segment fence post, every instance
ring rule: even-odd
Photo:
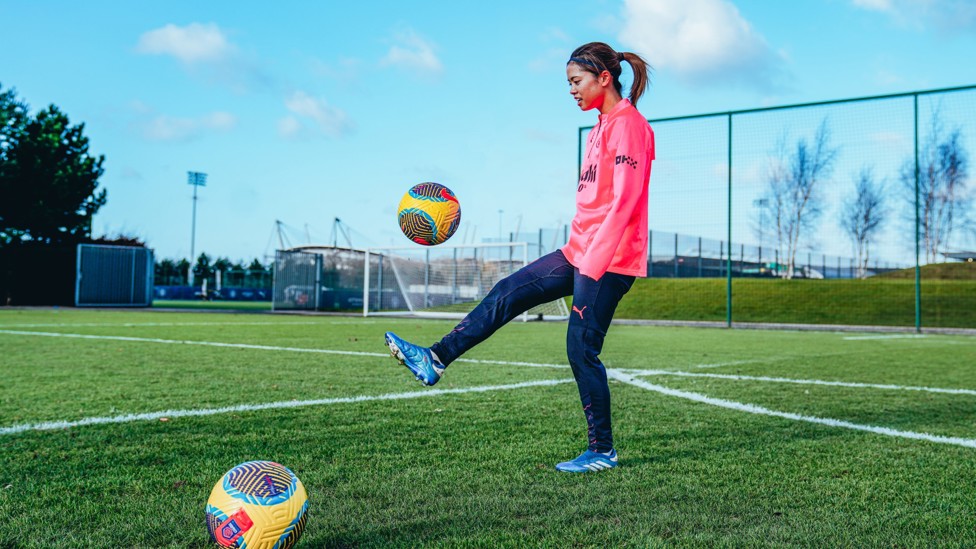
[[[920,219],[919,206],[920,192],[919,188],[920,178],[918,131],[918,94],[913,94],[914,116],[914,152],[915,202],[915,250],[916,254],[915,275],[915,325],[916,333],[920,333],[921,329],[921,303],[920,280]]]
[[[370,269],[370,249],[366,248],[364,251],[364,277],[363,300],[363,315],[364,317],[368,316],[369,306],[369,291]],[[380,288],[381,292],[382,288]]]
[[[675,233],[674,238],[674,257],[673,255],[674,267],[673,271],[675,279],[679,277],[678,269],[678,235],[679,234]]]
[[[321,278],[323,267],[323,256],[319,254],[316,254],[315,261],[315,279],[314,290],[315,294],[314,299],[314,306],[316,311],[321,310]]]
[[[653,230],[649,230],[648,241],[648,277],[653,277]]]
[[[425,261],[424,284],[424,296],[423,307],[426,308],[430,306],[429,299],[429,292],[430,270],[430,260],[429,256],[430,250],[426,248],[425,253]]]
[[[383,294],[383,257],[384,257],[381,253],[378,257],[377,278],[378,279],[377,288],[377,303],[376,308],[381,311],[383,308],[382,300]]]
[[[727,241],[728,239],[727,278],[726,288],[727,290],[727,316],[726,321],[727,327],[732,327],[732,278],[731,274],[732,232],[732,184],[733,180],[732,169],[732,146],[733,140],[732,113],[728,113],[728,119],[727,153],[728,157],[727,166],[727,175],[728,179],[727,186]]]

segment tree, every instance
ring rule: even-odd
[[[183,285],[185,271],[181,272],[177,263],[171,259],[164,259],[156,263],[155,268],[155,277],[157,285]]]
[[[205,253],[201,253],[193,265],[193,274],[194,280],[202,280],[210,278],[214,275],[214,269],[211,264],[210,257]]]
[[[191,265],[188,259],[183,258],[176,263],[178,272],[183,276],[180,283],[183,284],[189,285],[189,277]]]
[[[793,278],[795,272],[796,256],[802,236],[812,230],[822,211],[821,187],[832,171],[838,151],[830,146],[830,133],[825,118],[816,131],[812,144],[801,138],[791,152],[783,140],[779,146],[778,161],[770,166],[767,181],[767,191],[760,206],[768,211],[768,218],[773,224],[779,249],[786,261],[785,278]]]
[[[27,106],[17,99],[14,90],[3,91],[0,84],[0,159],[5,159],[8,150],[18,142],[27,118]],[[6,162],[0,162],[0,177],[6,168]]]
[[[224,258],[219,258],[214,261],[213,266],[213,271],[221,271],[225,272],[231,270],[234,266],[231,260],[228,258],[222,257]]]
[[[106,191],[97,192],[98,181],[103,173],[104,156],[93,157],[89,153],[89,141],[84,135],[84,124],[71,125],[68,117],[53,105],[31,117],[27,115],[27,107],[17,100],[13,89],[0,93],[0,197],[0,246],[21,242],[64,243],[79,242],[90,236],[90,221],[92,216],[106,201]]]
[[[969,157],[963,145],[963,137],[960,129],[956,128],[946,135],[939,110],[933,114],[929,136],[919,152],[918,179],[918,226],[926,263],[935,262],[949,243],[954,232],[958,230],[973,230],[972,209],[973,197],[967,188],[969,173]],[[916,215],[916,176],[914,159],[909,159],[902,166],[900,177],[904,189],[913,208],[904,217],[914,226]]]
[[[872,170],[865,166],[855,178],[855,186],[854,193],[843,202],[840,220],[841,227],[851,239],[855,253],[858,269],[857,273],[858,278],[866,278],[869,258],[869,248],[883,225],[887,212],[884,202],[884,181],[879,182],[874,179]]]

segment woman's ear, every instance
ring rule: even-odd
[[[599,83],[605,87],[609,85],[613,82],[613,78],[609,71],[605,70],[600,73],[599,78]]]

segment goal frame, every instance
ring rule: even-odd
[[[408,310],[394,311],[370,311],[370,296],[372,289],[370,285],[371,269],[371,256],[378,256],[391,255],[398,251],[407,252],[411,255],[415,255],[422,250],[425,263],[429,265],[431,249],[417,246],[393,246],[389,247],[372,247],[364,249],[363,308],[363,316],[396,316],[407,315],[424,318],[461,319],[468,313],[456,312],[414,311],[408,302]],[[523,267],[529,264],[529,242],[496,242],[494,243],[466,244],[450,246],[438,246],[437,252],[448,250],[508,249],[512,250],[510,257],[514,259],[521,258]],[[546,319],[561,320],[568,318],[568,310],[563,314],[552,315],[538,314],[540,318]],[[535,315],[526,311],[518,316],[524,323]],[[564,305],[561,309],[567,309]]]

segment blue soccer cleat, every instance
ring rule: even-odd
[[[613,468],[618,466],[618,459],[616,450],[611,450],[609,455],[588,450],[575,459],[557,464],[556,469],[563,472],[583,473],[590,472],[595,472]]]
[[[386,332],[385,339],[393,357],[408,368],[421,383],[428,386],[435,385],[443,373],[445,368],[433,355],[429,348],[417,346],[402,339],[391,332]]]

